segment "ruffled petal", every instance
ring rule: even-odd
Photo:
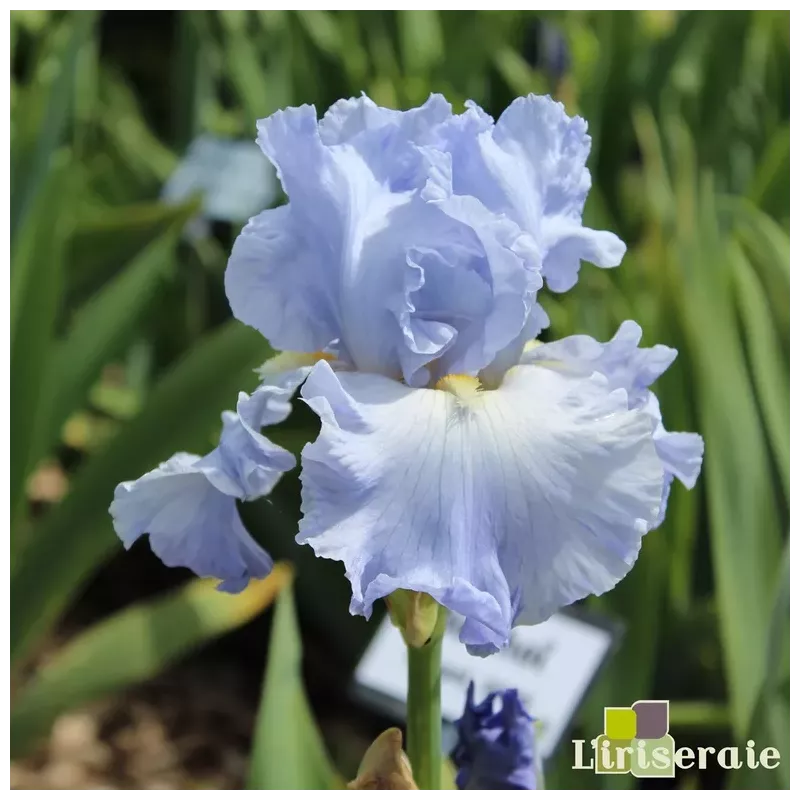
[[[286,207],[262,213],[259,226],[268,229],[283,246],[264,249],[250,234],[251,223],[237,240],[226,273],[226,287],[234,315],[261,331],[278,348],[299,351],[324,349],[339,338],[342,358],[358,363],[360,353],[349,352],[346,346],[360,347],[365,333],[376,349],[383,347],[384,332],[378,323],[384,310],[376,302],[375,289],[385,295],[403,281],[399,269],[392,270],[391,256],[402,261],[402,253],[391,253],[389,263],[367,273],[360,257],[364,244],[376,233],[387,228],[389,213],[409,200],[407,194],[391,192],[378,181],[359,151],[350,145],[326,147],[320,139],[315,110],[311,105],[279,111],[258,124],[260,146],[275,166],[291,203]],[[309,328],[315,335],[300,333]]]
[[[215,577],[221,579],[220,590],[232,592],[242,591],[250,578],[264,577],[271,570],[272,560],[249,535],[242,524],[235,500],[251,500],[267,495],[283,474],[295,466],[295,456],[268,440],[260,431],[262,427],[282,422],[291,411],[289,399],[311,368],[302,366],[272,377],[275,383],[261,385],[251,396],[240,392],[236,412],[223,412],[223,428],[218,446],[205,457],[180,452],[137,480],[122,483],[117,486],[110,510],[115,530],[125,546],[129,547],[142,535],[149,534],[152,551],[168,566],[184,566],[204,577]]]
[[[675,477],[688,489],[694,488],[701,469],[704,450],[704,441],[698,433],[670,432],[665,430],[658,401],[655,395],[651,393],[644,409],[656,423],[654,438],[657,453],[665,470],[665,479],[659,516],[654,527],[658,527],[664,521],[673,480]]]
[[[321,142],[326,145],[348,145],[355,149],[378,181],[395,193],[424,187],[431,171],[447,170],[448,160],[444,154],[429,146],[435,137],[434,132],[439,124],[451,117],[451,106],[441,94],[432,94],[422,106],[403,111],[379,107],[366,96],[339,101],[327,111],[319,125]]]
[[[398,131],[404,138],[418,145],[424,145],[429,142],[437,126],[451,117],[452,110],[449,102],[440,94],[432,94],[422,106],[405,111],[390,109],[378,106],[368,96],[363,95],[357,98],[342,99],[333,104],[324,115],[319,125],[321,141],[326,145],[333,145],[351,142],[364,132],[382,130],[389,134],[394,130]]]
[[[110,508],[115,530],[127,549],[144,533],[149,534],[152,551],[169,567],[188,567],[199,576],[220,578],[222,582],[218,588],[230,592],[238,592],[245,588],[249,579],[266,577],[272,567],[272,561],[265,551],[250,537],[242,524],[236,505],[237,487],[227,474],[215,452],[204,458],[181,452],[137,480],[121,483],[117,488]]]
[[[704,450],[704,443],[702,437],[697,433],[674,432],[667,432],[660,423],[654,435],[657,451],[667,473],[679,479],[682,484],[688,489],[692,489],[695,485],[701,469]]]
[[[456,264],[463,264],[472,269],[460,271],[463,276],[435,274],[435,261],[425,272],[438,282],[434,306],[447,309],[459,334],[457,340],[435,367],[434,378],[453,373],[475,374],[493,362],[499,353],[516,342],[521,350],[524,343],[523,334],[534,307],[536,294],[542,285],[541,260],[533,240],[524,234],[515,223],[505,217],[497,218],[473,197],[452,195],[435,204],[447,215],[472,230],[478,242],[477,257],[453,259]],[[464,302],[466,296],[468,291],[471,307]],[[439,253],[447,252],[447,248],[440,247]]]
[[[577,284],[581,262],[586,261],[604,269],[619,266],[626,251],[626,246],[615,234],[605,231],[596,231],[582,226],[580,219],[575,220],[565,217],[545,218],[542,234],[542,248],[545,253],[542,270],[549,289],[561,293],[566,292]]]
[[[614,337],[608,343],[601,343],[588,336],[578,335],[548,343],[529,347],[523,355],[522,363],[535,364],[578,377],[587,377],[595,373],[603,374],[612,388],[624,390],[627,395],[629,408],[642,408],[653,420],[656,451],[664,467],[665,477],[660,514],[654,526],[660,525],[664,518],[672,480],[675,476],[689,489],[693,488],[701,469],[704,446],[702,437],[694,433],[673,433],[665,430],[658,400],[649,388],[666,370],[676,358],[677,351],[661,344],[648,348],[638,347],[643,332],[637,323],[629,320],[622,323]]]
[[[346,143],[366,130],[375,130],[396,124],[401,112],[379,106],[364,94],[357,98],[344,98],[337,101],[327,110],[319,124],[320,140],[327,146]]]
[[[303,515],[297,542],[311,544],[317,555],[343,561],[353,589],[351,612],[369,616],[373,602],[399,588],[423,591],[466,618],[460,639],[485,651],[505,646],[512,624],[536,624],[579,598],[608,591],[630,570],[638,552],[641,538],[658,515],[664,475],[652,441],[653,420],[643,411],[628,411],[625,392],[611,391],[603,378],[577,379],[538,367],[513,368],[497,390],[457,396],[444,390],[410,388],[378,376],[335,372],[320,362],[307,380],[301,394],[322,420],[320,437],[302,451]]]
[[[529,318],[537,308],[534,295],[541,286],[542,252],[536,239],[503,213],[488,209],[479,197],[462,196],[454,187],[458,134],[474,141],[492,120],[475,106],[455,118],[443,97],[434,94],[422,107],[403,112],[380,108],[365,97],[337,102],[318,125],[313,106],[287,109],[259,122],[259,144],[276,168],[290,201],[289,206],[265,212],[252,220],[236,241],[226,274],[226,287],[234,315],[261,331],[278,348],[299,351],[332,350],[341,362],[358,370],[403,379],[411,385],[421,385],[452,369],[474,373],[488,366],[502,350],[519,351],[530,328]]]
[[[293,212],[292,205],[266,210],[250,220],[235,241],[225,274],[225,289],[233,314],[241,321],[259,331],[276,349],[311,352],[327,349],[339,337],[340,325],[336,311],[335,288],[330,280],[324,280],[322,254],[306,236],[304,224]]]
[[[545,96],[530,95],[515,100],[503,113],[492,129],[488,116],[475,107],[441,129],[441,137],[453,160],[453,188],[456,193],[475,196],[493,211],[507,214],[535,239],[541,250],[543,275],[549,287],[555,291],[567,291],[577,280],[581,260],[587,260],[601,267],[616,267],[624,256],[625,246],[614,234],[585,228],[580,221],[592,178],[586,166],[591,144],[584,119],[566,115],[563,105]]]
[[[226,474],[233,476],[241,492],[238,496],[246,500],[254,499],[268,495],[283,473],[295,468],[295,457],[283,448],[273,443],[259,432],[261,428],[279,423],[286,419],[291,411],[290,398],[310,370],[310,366],[298,369],[279,377],[279,385],[263,384],[251,395],[241,392],[238,399],[236,413],[227,411],[222,414],[223,428],[218,449]]]
[[[662,344],[647,348],[639,347],[643,331],[635,321],[629,320],[622,323],[613,338],[608,343],[601,343],[587,335],[576,335],[544,344],[532,346],[524,354],[523,363],[552,365],[573,375],[588,376],[595,372],[600,372],[606,377],[612,387],[624,389],[628,394],[630,407],[641,407],[647,404],[650,396],[649,387],[664,373],[677,357],[677,351]]]
[[[333,349],[341,362],[361,371],[402,378],[411,385],[423,385],[451,368],[475,372],[490,363],[498,352],[520,337],[541,283],[541,261],[535,243],[512,221],[488,211],[476,198],[453,196],[448,155],[425,143],[438,123],[451,113],[442,97],[434,95],[423,107],[406,112],[389,112],[363,98],[337,105],[318,128],[312,106],[282,111],[259,123],[259,144],[276,166],[291,203],[285,208],[267,212],[252,220],[237,240],[225,278],[233,313],[262,332],[276,346],[294,350]]]
[[[408,280],[407,246],[413,242],[416,230],[423,237],[432,224],[422,202],[411,208],[412,192],[392,190],[379,173],[372,157],[382,132],[365,130],[352,142],[328,146],[321,140],[313,106],[284,110],[259,123],[259,144],[276,167],[291,202],[288,207],[261,216],[281,214],[274,225],[295,255],[281,261],[279,252],[262,248],[246,228],[237,241],[225,278],[232,309],[240,319],[258,328],[275,346],[292,350],[315,350],[327,348],[335,341],[339,359],[362,370],[394,375],[399,369],[397,352],[404,338],[398,325],[388,324],[391,312],[402,307]]]

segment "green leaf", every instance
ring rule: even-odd
[[[731,250],[731,262],[736,283],[737,298],[744,325],[744,340],[747,347],[756,390],[771,444],[776,457],[786,497],[789,498],[789,404],[788,365],[784,358],[765,292],[749,261],[738,247],[734,246]]]
[[[209,52],[211,43],[207,34],[206,19],[202,17],[206,12],[197,11],[178,15],[176,22],[177,28],[177,45],[174,60],[171,111],[173,143],[179,152],[184,151],[201,130],[202,116],[206,103],[213,100],[214,95],[213,76],[210,64]]]
[[[279,562],[266,580],[254,581],[239,595],[231,595],[217,591],[214,580],[194,580],[179,589],[153,601],[139,603],[114,615],[83,632],[60,650],[18,695],[11,711],[11,746],[12,758],[21,755],[46,733],[57,716],[64,712],[158,675],[168,665],[209,640],[244,624],[263,611],[291,578],[291,568]]]
[[[111,196],[117,198],[122,193],[123,198],[116,203],[130,202],[130,192],[126,189],[127,181],[118,187],[121,178],[133,178],[135,183],[150,195],[172,174],[178,163],[178,156],[160,140],[147,123],[140,101],[133,89],[120,74],[107,66],[100,74],[100,93],[103,103],[96,123],[103,131],[104,139],[108,142],[111,170],[109,177]]]
[[[11,581],[11,647],[14,660],[23,657],[61,613],[69,600],[91,573],[119,545],[111,527],[108,511],[116,485],[150,470],[177,450],[207,449],[209,432],[219,424],[219,412],[235,404],[238,388],[248,388],[256,380],[251,370],[271,354],[262,336],[232,320],[204,339],[162,379],[150,396],[141,414],[122,428],[102,452],[98,453],[76,477],[71,491],[61,505],[54,508],[32,532],[30,541],[13,573]]]
[[[131,204],[118,207],[104,207],[85,215],[77,221],[67,251],[67,281],[68,303],[70,307],[102,288],[104,284],[118,274],[126,263],[140,254],[143,249],[176,225],[185,223],[198,208],[197,201],[175,206],[158,203]]]
[[[164,278],[173,270],[175,247],[184,224],[193,211],[193,207],[183,207],[183,213],[164,234],[151,243],[111,281],[79,310],[66,337],[56,349],[54,362],[48,372],[53,403],[36,457],[41,456],[56,439],[64,422],[80,406],[104,366],[121,352],[129,342],[138,322],[152,301]]]
[[[292,589],[290,584],[281,594],[277,601],[273,622],[264,687],[256,725],[248,785],[248,789],[334,789],[338,782],[306,698],[301,673],[302,648],[297,623]]]
[[[683,50],[690,41],[698,27],[704,26],[707,22],[706,18],[711,16],[710,12],[694,11],[690,13],[682,13],[673,32],[659,41],[653,49],[650,67],[645,83],[646,96],[651,106],[655,108],[659,108],[662,92],[669,82],[670,74],[680,62],[680,58]]]
[[[401,51],[405,70],[408,74],[419,75],[426,75],[444,56],[443,38],[438,10],[401,10],[397,12]]]
[[[14,152],[12,180],[11,207],[11,237],[13,241],[22,223],[44,183],[55,151],[60,144],[74,92],[77,59],[83,45],[91,33],[96,15],[95,11],[73,11],[68,17],[71,30],[65,46],[57,57],[57,62],[49,73],[57,76],[50,87],[43,115],[37,122],[38,135],[29,152]]]
[[[720,204],[722,210],[731,213],[736,237],[741,242],[748,257],[765,288],[770,305],[771,312],[782,340],[788,340],[789,322],[790,241],[788,235],[774,220],[743,198],[723,198]]]
[[[32,465],[32,457],[43,412],[50,405],[46,393],[46,371],[43,367],[50,359],[54,330],[60,306],[62,279],[63,244],[68,220],[63,212],[63,199],[71,173],[69,157],[65,152],[58,160],[21,231],[12,255],[11,284],[11,399],[12,434],[11,449],[11,487],[12,535],[15,531],[14,522],[23,502],[25,480]]]
[[[758,753],[765,747],[775,747],[781,755],[778,769],[740,770],[732,774],[729,789],[753,789],[758,788],[785,789],[789,788],[789,653],[790,571],[789,546],[787,541],[780,571],[775,589],[773,606],[768,635],[766,667],[763,681],[747,737],[755,742],[755,749]]]
[[[681,310],[694,361],[694,378],[706,447],[703,475],[708,498],[715,587],[731,705],[733,730],[740,741],[744,738],[754,708],[764,668],[766,629],[770,612],[770,588],[773,584],[781,546],[781,533],[767,447],[734,312],[733,281],[726,245],[717,228],[717,208],[707,182],[700,197],[696,228],[677,253],[686,287]]]
[[[342,671],[355,669],[359,656],[365,649],[383,617],[383,607],[377,605],[369,622],[348,613],[348,607],[351,595],[351,587],[338,563],[331,560],[318,558],[310,547],[297,547],[294,538],[297,533],[297,521],[300,515],[299,481],[296,475],[290,474],[284,477],[267,499],[241,505],[240,512],[246,529],[269,551],[273,558],[291,561],[297,572],[295,580],[296,600],[303,623],[333,650],[331,657]],[[287,437],[280,428],[270,429],[270,439],[287,448],[302,435],[298,432]],[[307,431],[305,442],[312,441],[317,435],[318,428]],[[302,413],[302,409],[295,409],[290,420]],[[325,597],[327,602],[319,603],[319,597]]]
[[[262,42],[255,42],[257,28],[248,24],[248,12],[238,11],[222,11],[219,15],[225,36],[227,64],[232,82],[241,100],[245,116],[250,125],[288,104],[291,90],[290,79],[287,69],[290,60],[279,49],[286,44],[286,37],[276,38],[274,48],[270,48],[269,68],[261,61]]]
[[[601,729],[604,707],[629,705],[644,697],[649,697],[657,662],[659,637],[662,633],[662,625],[668,561],[668,547],[663,532],[657,530],[643,539],[641,552],[631,573],[616,589],[594,604],[610,613],[617,619],[626,619],[625,634],[619,649],[599,678],[582,712],[587,730],[595,731]],[[597,779],[607,788],[617,789],[630,788],[636,783],[632,775],[606,775]]]
[[[344,45],[336,17],[330,11],[316,10],[299,10],[294,12],[306,32],[316,47],[331,58],[347,57],[342,52]],[[347,47],[351,46],[348,41]]]
[[[128,345],[139,321],[152,301],[157,290],[174,265],[174,249],[183,224],[190,215],[192,207],[185,207],[177,225],[173,214],[173,226],[146,248],[112,280],[78,310],[71,327],[63,340],[54,344],[48,367],[42,371],[44,386],[43,393],[48,405],[39,409],[35,440],[32,445],[29,466],[33,466],[57,442],[62,426],[73,412],[78,410],[102,369]]]
[[[790,127],[787,123],[775,132],[759,162],[752,180],[748,195],[755,205],[771,214],[780,220],[784,214],[788,218],[789,202]]]

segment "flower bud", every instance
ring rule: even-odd
[[[363,757],[356,779],[347,784],[349,789],[364,790],[417,790],[418,788],[414,781],[409,760],[402,748],[402,732],[397,728],[390,728],[382,733],[370,746]]]
[[[386,601],[392,622],[400,631],[408,647],[420,648],[425,645],[432,637],[436,629],[440,614],[444,611],[436,601],[429,595],[421,592],[399,589],[387,597]]]

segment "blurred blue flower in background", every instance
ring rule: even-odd
[[[451,754],[451,759],[457,769],[456,784],[460,790],[490,789],[525,790],[536,789],[536,769],[533,718],[526,712],[515,689],[491,693],[479,704],[474,703],[474,682],[469,685],[463,716],[456,723],[458,740]]]
[[[274,169],[265,161],[252,141],[238,141],[202,134],[191,142],[185,155],[163,187],[162,198],[167,204],[179,204],[200,193],[203,198],[202,212],[187,225],[186,234],[191,239],[204,237],[210,235],[210,221],[217,221],[240,224],[261,209],[272,204],[278,195],[278,187]]]
[[[295,466],[295,456],[262,436],[260,428],[282,422],[291,411],[289,399],[308,371],[300,369],[285,374],[277,385],[262,385],[250,395],[240,392],[236,412],[227,411],[222,414],[223,427],[218,446],[204,457],[178,452],[166,462],[137,480],[122,483],[117,488],[110,508],[115,530],[128,549],[144,533],[149,533],[152,551],[168,566],[188,567],[198,575],[221,579],[220,590],[231,592],[242,592],[251,578],[264,578],[272,569],[272,560],[247,532],[240,519],[235,500],[253,500],[269,494],[281,475]]]

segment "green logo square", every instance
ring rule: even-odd
[[[630,740],[613,740],[605,735],[600,735],[595,741],[595,772],[599,774],[625,774],[631,771],[631,753],[632,749]]]
[[[609,739],[618,740],[632,740],[636,735],[636,713],[632,708],[614,707],[605,707],[604,732]]]

